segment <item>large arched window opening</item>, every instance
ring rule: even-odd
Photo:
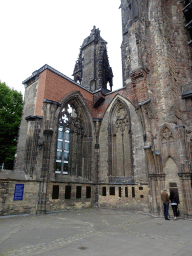
[[[90,161],[91,163],[92,141],[90,135],[89,127],[85,112],[84,113],[82,106],[75,100],[73,100],[63,106],[59,114],[58,123],[57,145],[56,154],[56,168],[55,172],[61,174],[87,178],[87,179],[91,179],[91,166]]]
[[[119,100],[117,100],[117,101],[112,109],[109,121],[109,176],[114,177],[118,177],[125,178],[132,177],[132,144],[131,127],[130,116],[128,108],[126,107],[124,103]]]
[[[72,112],[72,107],[69,105],[68,105],[64,108],[63,108],[59,116],[58,132],[57,143],[56,163],[56,173],[68,174],[69,160],[69,151],[70,133],[69,122]]]

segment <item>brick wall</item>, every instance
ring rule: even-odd
[[[82,88],[63,78],[53,72],[49,70],[46,70],[40,74],[39,77],[39,84],[37,98],[37,102],[35,111],[35,115],[42,115],[43,98],[44,99],[46,99],[62,103],[62,99],[64,99],[67,95],[72,93],[76,91],[80,91],[82,95],[86,100],[85,100],[87,104],[91,111],[92,105],[92,93],[89,92]]]

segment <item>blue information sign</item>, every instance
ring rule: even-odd
[[[15,185],[14,199],[12,200],[23,200],[24,185],[25,184],[15,184]]]

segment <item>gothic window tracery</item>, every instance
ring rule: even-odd
[[[165,144],[173,142],[174,140],[172,132],[166,127],[165,127],[161,133],[161,138],[162,144]]]
[[[88,149],[86,141],[87,137],[85,133],[85,121],[83,117],[83,114],[78,105],[75,101],[71,101],[71,102],[67,104],[61,109],[58,120],[58,132],[57,139],[56,162],[56,173],[59,173],[78,177],[79,176],[84,176],[90,178],[90,170],[88,162],[89,160],[87,156],[88,154]]]
[[[131,132],[130,117],[128,112],[124,105],[121,101],[118,101],[115,107],[111,116],[110,125],[110,134],[109,141],[110,139],[109,148],[109,175],[115,177],[130,177],[132,174],[132,160],[131,137]]]
[[[168,158],[166,157],[171,157],[175,158],[177,154],[177,143],[175,135],[173,130],[171,129],[166,125],[165,125],[160,132],[160,147],[162,159],[162,161],[164,161]]]

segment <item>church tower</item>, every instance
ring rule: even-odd
[[[191,33],[192,29],[191,25],[192,1],[188,0],[176,1],[178,0],[150,0],[146,1],[140,0],[121,0],[122,27],[123,38],[122,47],[123,87],[129,90],[128,97],[134,103],[137,114],[140,118],[142,125],[144,148],[148,169],[148,182],[150,190],[149,195],[151,198],[151,211],[158,214],[162,213],[161,190],[165,187],[170,191],[174,191],[177,195],[180,201],[180,209],[187,214],[192,211],[191,184],[192,171],[191,166],[192,159],[190,145],[192,145],[192,125],[191,118],[192,90],[192,75],[191,68],[192,64]]]
[[[144,43],[145,43],[146,31],[145,29],[147,25],[147,1],[133,0],[121,0],[121,4],[120,7],[122,15],[122,31],[123,39],[121,47],[122,55],[123,79],[123,85],[124,87],[130,82],[131,76],[135,71],[143,69],[146,65],[146,51]]]
[[[92,30],[90,35],[84,40],[82,45],[80,49],[80,53],[77,61],[76,62],[73,74],[75,82],[79,82],[82,86],[91,91],[95,91],[101,88],[105,89],[107,91],[112,91],[113,82],[112,84],[113,73],[108,61],[107,46],[106,48],[107,43],[100,35],[100,30],[94,26]]]

